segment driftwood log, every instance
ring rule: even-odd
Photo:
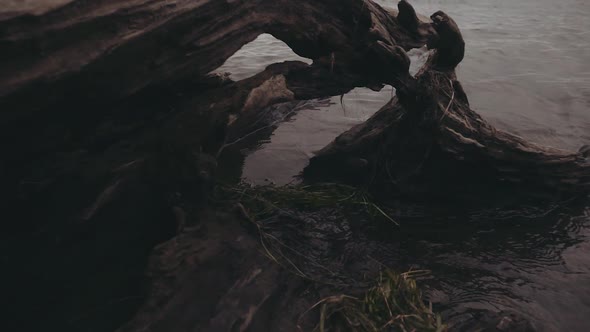
[[[186,118],[202,120],[189,112],[182,120],[172,120],[188,131],[199,129],[198,149],[213,154],[220,148],[227,124],[242,116],[278,102],[339,95],[361,85],[379,90],[385,83],[396,87],[398,97],[366,123],[344,134],[312,160],[304,175],[310,179],[329,179],[340,173],[342,180],[356,182],[369,175],[371,187],[381,187],[388,182],[394,191],[421,193],[457,193],[495,192],[499,187],[506,186],[541,194],[570,193],[586,190],[588,186],[588,167],[581,154],[571,154],[538,147],[512,135],[496,130],[469,108],[467,98],[455,76],[454,69],[463,59],[465,45],[456,23],[442,12],[434,14],[431,21],[420,20],[409,2],[401,1],[397,11],[388,11],[370,1],[360,0],[334,1],[124,1],[105,0],[88,3],[77,1],[43,13],[11,13],[0,20],[0,44],[3,50],[0,65],[0,104],[3,114],[3,150],[8,157],[1,166],[8,173],[22,173],[6,181],[27,177],[22,165],[35,162],[39,155],[75,145],[108,115],[128,112],[112,105],[151,89],[182,85],[191,96],[188,108],[206,109],[214,119],[208,129],[187,125]],[[258,76],[235,83],[207,78],[208,73],[220,66],[235,52],[262,33],[269,33],[285,42],[297,54],[314,60],[312,65],[294,62],[272,66]],[[415,79],[408,73],[409,59],[405,51],[426,44],[435,51],[428,64]],[[343,158],[349,161],[350,167],[333,169]],[[237,128],[249,120],[236,121]]]
[[[281,101],[338,95],[360,85],[379,89],[382,83],[392,84],[411,80],[408,70],[409,60],[404,51],[424,44],[434,32],[429,25],[417,22],[412,7],[403,2],[400,8],[399,20],[388,11],[370,1],[359,0],[293,1],[258,0],[254,1],[192,0],[172,1],[125,1],[103,0],[90,2],[74,1],[48,11],[6,14],[0,17],[0,97],[2,144],[3,196],[10,198],[21,182],[29,180],[40,162],[66,151],[88,150],[97,146],[103,149],[141,132],[152,124],[159,128],[163,117],[174,118],[164,123],[169,127],[181,127],[191,134],[195,151],[205,151],[211,154],[223,144],[217,144],[233,114],[247,113]],[[284,41],[298,54],[314,60],[311,66],[296,62],[278,65],[249,80],[233,83],[209,77],[210,73],[244,45],[263,33],[269,33]],[[171,129],[177,137],[179,128]]]
[[[571,196],[588,191],[590,177],[587,148],[573,154],[539,147],[507,133],[495,129],[470,109],[467,98],[453,71],[463,57],[465,45],[456,24],[446,14],[438,12],[429,19],[419,19],[409,2],[401,0],[396,11],[387,10],[369,0],[70,0],[63,0],[54,8],[0,13],[0,149],[0,203],[7,217],[2,239],[8,262],[22,262],[4,285],[22,284],[24,273],[38,284],[6,290],[15,311],[24,306],[21,324],[44,324],[31,330],[64,328],[59,316],[89,317],[76,301],[82,290],[94,289],[97,308],[113,298],[128,298],[131,284],[137,287],[132,276],[103,292],[90,276],[98,261],[104,269],[130,270],[129,263],[140,270],[143,253],[184,227],[213,220],[201,216],[215,166],[215,157],[232,136],[250,126],[251,115],[276,103],[340,95],[358,86],[377,90],[388,84],[396,87],[396,96],[367,122],[343,134],[311,160],[303,175],[310,180],[337,180],[368,186],[373,192],[421,197],[469,197],[479,200],[489,197]],[[241,47],[266,32],[285,42],[296,54],[313,60],[312,64],[289,62],[277,64],[250,78],[237,82],[210,74]],[[146,303],[125,331],[168,331],[177,304],[187,299],[177,294],[183,285],[162,279]],[[216,313],[218,326],[206,316],[197,316],[185,325],[197,330],[247,329],[257,309],[276,294],[267,294],[253,307],[236,305],[234,312],[218,313],[217,300],[199,299],[196,307]],[[410,76],[407,50],[427,44],[434,51],[429,62],[416,77]],[[85,327],[105,326],[111,331],[135,310],[130,309],[113,323],[96,316]],[[30,234],[35,234],[36,250],[14,251],[10,244],[30,242]],[[177,275],[203,269],[203,262],[215,260],[204,256]],[[263,288],[265,282],[254,278],[247,286],[229,279],[223,284]],[[32,297],[44,298],[32,314],[28,309]],[[35,279],[40,266],[47,266],[45,281]],[[68,303],[68,314],[53,302],[57,297]],[[217,295],[230,301],[244,290],[233,288],[231,296]],[[231,265],[244,263],[219,261],[221,272]],[[71,330],[88,330],[79,325]]]
[[[360,85],[378,89],[384,84],[403,86],[411,80],[406,50],[425,44],[435,33],[430,25],[417,21],[412,8],[403,2],[397,15],[367,0],[290,1],[286,0],[93,0],[51,1],[56,7],[0,13],[0,149],[0,202],[3,214],[2,250],[7,253],[6,296],[12,300],[11,313],[18,330],[113,330],[132,315],[142,294],[138,278],[151,248],[184,228],[220,219],[202,217],[218,151],[226,144],[226,132],[248,126],[249,115],[277,102],[340,95]],[[253,77],[237,82],[209,75],[242,46],[267,32],[287,43],[295,53],[313,60],[312,65],[295,62],[277,64]],[[170,316],[176,288],[182,286],[166,280],[166,299],[151,293],[152,303],[159,303],[162,320]],[[143,308],[129,330],[154,327],[159,319]],[[219,314],[220,320],[231,327],[250,314],[247,303],[240,312]],[[209,317],[195,316],[191,325],[206,331]],[[217,299],[193,299],[214,312]],[[14,250],[16,244],[35,242],[28,250]],[[103,317],[103,307],[116,312],[110,320]],[[219,261],[224,269],[243,262]],[[98,265],[108,278],[95,277]],[[83,300],[89,303],[80,305],[80,294],[87,294]],[[228,238],[238,238],[246,234],[230,234]],[[34,309],[29,299],[36,298]],[[202,237],[213,236],[208,230]]]

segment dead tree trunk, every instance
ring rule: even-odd
[[[38,105],[63,98],[68,89],[86,92],[86,97],[100,99],[126,96],[151,84],[205,76],[220,66],[241,47],[263,33],[269,33],[284,41],[299,55],[325,63],[334,57],[336,69],[360,73],[367,82],[380,83],[395,79],[404,80],[409,62],[404,50],[424,44],[431,31],[428,24],[419,24],[411,19],[399,20],[384,9],[370,1],[360,0],[289,1],[283,0],[226,1],[222,0],[180,1],[127,1],[103,0],[90,3],[77,1],[39,16],[21,14],[0,20],[0,41],[3,49],[1,66],[0,95],[4,101],[12,101],[27,94],[44,95],[47,99],[28,102]],[[403,14],[413,8],[401,6]]]
[[[138,107],[126,104],[130,97],[145,94],[163,104],[177,105],[180,98],[193,107],[182,118],[192,118],[197,127],[185,129],[195,136],[209,136],[202,123],[212,121],[202,116],[212,114],[222,128],[228,123],[227,115],[253,111],[280,101],[338,95],[360,85],[378,88],[384,83],[400,85],[412,79],[408,72],[409,60],[404,50],[421,45],[434,33],[429,24],[418,23],[410,6],[401,6],[400,20],[369,0],[292,1],[288,0],[227,0],[131,1],[105,0],[91,2],[74,0],[63,6],[44,12],[4,14],[0,16],[0,95],[2,149],[5,155],[0,166],[9,175],[3,181],[14,182],[25,176],[28,168],[44,156],[65,150],[86,149],[85,143],[103,127],[105,120],[131,119],[132,127],[147,120]],[[208,73],[222,65],[232,54],[262,33],[269,33],[287,43],[297,54],[315,60],[312,66],[290,63],[270,69],[253,79],[230,85],[207,78]],[[174,96],[179,88],[184,97]]]

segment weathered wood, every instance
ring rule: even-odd
[[[266,0],[244,1],[203,0],[197,1],[125,1],[104,0],[91,2],[77,1],[39,16],[23,15],[0,21],[0,41],[3,50],[0,68],[0,98],[37,85],[51,86],[54,93],[65,87],[57,83],[78,83],[77,90],[85,89],[97,97],[124,96],[150,84],[190,77],[205,75],[219,66],[242,46],[263,33],[269,33],[284,41],[299,55],[316,60],[334,55],[337,64],[346,63],[350,67],[353,63],[363,69],[372,68],[373,74],[390,68],[383,68],[381,62],[369,63],[373,52],[383,47],[407,49],[424,44],[427,32],[412,25],[413,33],[407,34],[396,19],[378,5],[364,0],[286,1]],[[391,54],[391,67],[398,70],[388,76],[402,75],[409,61],[401,50]]]
[[[0,18],[0,107],[2,114],[0,129],[3,138],[0,146],[6,155],[0,167],[13,174],[26,172],[24,165],[34,163],[42,156],[66,149],[85,149],[84,143],[107,118],[136,117],[139,124],[144,122],[135,108],[121,102],[146,90],[148,96],[170,104],[178,103],[170,97],[178,86],[184,86],[182,93],[205,96],[204,100],[210,100],[207,95],[217,95],[206,76],[244,45],[263,33],[269,33],[287,43],[296,54],[315,60],[308,69],[294,63],[285,91],[281,77],[268,76],[269,84],[262,82],[251,97],[233,104],[234,99],[220,97],[215,103],[227,106],[223,113],[239,113],[244,109],[262,108],[268,104],[290,98],[313,98],[343,93],[356,86],[377,87],[384,83],[401,87],[409,85],[413,78],[408,74],[409,60],[404,50],[426,43],[434,32],[427,24],[404,26],[388,11],[368,0],[325,1],[253,0],[227,1],[223,0],[133,1],[102,0],[98,1],[74,1],[46,12],[14,13]],[[280,96],[270,96],[263,90],[281,85]],[[235,87],[238,96],[250,96],[250,91]],[[21,174],[5,179],[13,182],[27,174]]]
[[[404,50],[425,44],[434,32],[428,24],[403,26],[390,12],[367,0],[290,1],[286,0],[98,0],[94,1],[74,0],[48,10],[0,15],[0,148],[4,152],[0,162],[0,203],[6,219],[2,240],[18,274],[8,280],[35,280],[35,286],[12,287],[5,292],[9,298],[19,298],[13,309],[27,315],[22,323],[32,330],[57,329],[73,323],[76,330],[112,328],[131,312],[120,313],[114,321],[102,318],[94,308],[109,307],[110,300],[139,295],[139,272],[149,248],[171,236],[173,231],[208,222],[201,216],[215,165],[214,155],[225,144],[227,125],[232,121],[234,129],[248,123],[249,115],[277,102],[339,95],[359,85],[378,89],[383,84],[412,85],[413,78],[408,73],[409,60]],[[256,76],[236,83],[208,74],[260,33],[269,33],[284,41],[298,54],[313,60],[313,65],[292,62],[274,65]],[[249,314],[250,303],[245,302],[233,312],[219,313],[219,323],[232,325]],[[7,250],[15,243],[30,243],[31,234],[36,234],[34,252]],[[216,299],[197,297],[194,307],[215,311]],[[162,307],[174,308],[171,298],[152,295]],[[99,265],[105,270],[105,279],[86,272]],[[215,293],[230,302],[243,292],[225,293]],[[87,306],[78,305],[80,294],[84,294],[91,288]],[[186,285],[166,280],[165,288],[175,290]],[[45,269],[45,281],[35,278],[39,269]],[[31,309],[29,298],[36,298],[40,304]],[[163,321],[173,316],[173,310],[163,313]],[[201,326],[207,326],[208,317],[202,316]],[[61,299],[57,306],[52,300]]]

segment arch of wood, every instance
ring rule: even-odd
[[[44,139],[42,133],[47,121],[87,112],[97,119],[114,104],[150,88],[190,81],[198,90],[193,90],[193,104],[215,116],[212,126],[221,128],[213,134],[219,139],[230,121],[279,102],[339,95],[360,86],[378,89],[388,83],[396,88],[397,96],[371,119],[343,134],[316,156],[303,174],[309,179],[335,180],[365,184],[374,189],[405,193],[470,196],[475,192],[494,193],[509,190],[552,196],[584,192],[590,187],[590,167],[583,152],[571,153],[540,147],[494,128],[470,109],[467,98],[453,70],[463,60],[465,44],[456,23],[442,11],[420,20],[411,5],[405,0],[399,2],[397,11],[387,10],[369,0],[229,0],[127,1],[103,0],[99,1],[75,1],[43,13],[14,13],[0,17],[0,105],[4,117],[0,130],[19,145],[2,144],[11,159],[25,163],[30,161],[23,151],[40,153],[56,150],[68,143],[61,139]],[[262,33],[269,33],[283,41],[297,54],[313,60],[311,66],[297,61],[277,64],[250,78],[235,83],[208,76],[235,52]],[[434,51],[428,63],[415,78],[409,74],[409,59],[405,51],[426,44]],[[195,132],[195,128],[186,125],[186,118],[196,116],[186,112],[171,122],[182,123],[184,130]],[[213,154],[222,145],[202,146],[207,139],[198,140],[199,150]],[[351,167],[332,168],[343,163]]]

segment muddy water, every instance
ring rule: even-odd
[[[321,243],[316,252],[327,261],[337,258],[344,268],[356,265],[364,253],[388,265],[432,269],[433,278],[425,283],[430,297],[451,321],[477,317],[479,310],[519,312],[542,331],[590,331],[590,209],[585,204],[575,208],[553,207],[544,211],[487,211],[460,216],[444,213],[426,213],[418,208],[413,211],[393,211],[402,225],[399,229],[390,228],[354,235],[346,225],[327,226],[325,222],[309,225],[308,235]],[[466,58],[458,69],[458,75],[466,89],[473,107],[496,126],[544,145],[573,150],[590,143],[590,22],[590,3],[585,0],[413,0],[413,4],[419,12],[429,14],[440,9],[451,15],[462,29],[467,45]],[[245,180],[255,183],[288,183],[307,163],[309,157],[343,131],[366,119],[391,97],[391,87],[379,92],[359,88],[344,96],[342,105],[338,96],[318,109],[303,109],[280,125],[269,140],[262,141],[247,152],[242,175]],[[236,79],[248,77],[272,62],[299,59],[285,45],[269,36],[262,36],[228,61],[222,70],[231,72]],[[418,64],[420,55],[418,51],[412,58]],[[332,241],[333,236],[345,242]],[[395,1],[380,1],[390,5]]]

